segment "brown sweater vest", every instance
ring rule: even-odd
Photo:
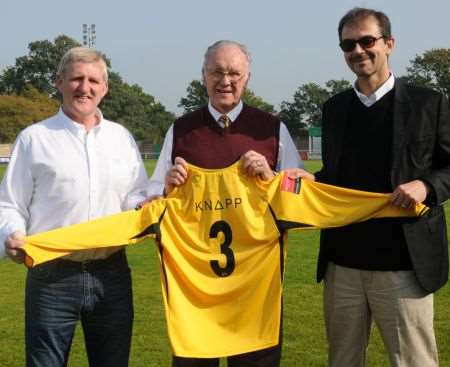
[[[280,122],[275,116],[244,104],[243,109],[236,120],[226,130],[220,127],[209,112],[207,107],[202,108],[181,117],[175,121],[174,126],[172,161],[178,156],[184,158],[187,162],[203,168],[215,169],[227,167],[236,161],[249,150],[253,150],[265,156],[271,168],[275,169],[278,157],[278,149]]]

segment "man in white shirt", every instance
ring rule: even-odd
[[[143,199],[147,177],[138,149],[132,136],[124,127],[103,118],[98,106],[108,90],[107,66],[101,54],[89,48],[77,47],[68,51],[61,60],[58,70],[56,84],[63,100],[60,112],[48,119],[32,125],[21,132],[16,140],[9,165],[0,187],[0,250],[17,263],[23,263],[24,256],[20,248],[23,244],[23,236],[81,222],[133,208]],[[82,324],[90,366],[127,366],[131,340],[133,313],[131,276],[124,250],[120,247],[114,249],[85,251],[29,269],[27,277],[25,309],[26,340],[26,362],[28,367],[66,366],[72,339],[78,319]]]
[[[169,192],[176,186],[183,185],[187,177],[186,161],[199,167],[215,169],[227,167],[240,158],[247,173],[252,176],[259,176],[264,179],[271,179],[277,170],[303,166],[296,148],[286,127],[277,117],[242,103],[242,97],[250,77],[250,56],[246,47],[236,42],[223,40],[215,43],[208,48],[205,54],[202,72],[209,99],[209,105],[180,117],[170,128],[165,138],[161,154],[150,182],[149,194],[158,195]],[[280,340],[274,345],[269,345],[263,349],[236,355],[231,355],[227,357],[229,367],[244,367],[248,366],[269,367],[279,366],[281,357],[281,329]],[[173,356],[172,367],[215,367],[219,365],[219,358],[187,358],[180,356]],[[279,252],[283,253],[282,245]]]

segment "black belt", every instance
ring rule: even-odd
[[[100,270],[113,269],[119,269],[124,266],[128,267],[128,265],[125,250],[121,249],[104,259],[89,260],[81,261],[76,261],[64,259],[56,259],[37,266],[40,267],[57,267],[61,269],[70,270],[78,272],[91,272]]]

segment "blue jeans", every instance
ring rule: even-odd
[[[133,311],[131,276],[124,251],[120,250],[107,259],[82,263],[65,260],[55,260],[38,266],[29,270],[26,285],[25,316],[26,367],[62,367],[67,365],[72,340],[77,322],[81,320],[90,367],[124,367],[128,365],[132,331]]]

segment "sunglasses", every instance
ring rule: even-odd
[[[341,49],[345,52],[350,52],[354,50],[357,44],[359,44],[362,48],[366,49],[374,47],[376,41],[382,38],[386,38],[383,36],[378,37],[368,36],[364,36],[360,38],[355,40],[351,39],[345,39],[341,41],[339,45]]]

